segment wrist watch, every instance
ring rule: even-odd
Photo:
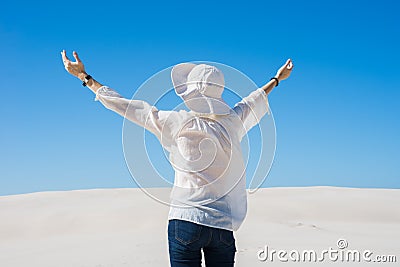
[[[88,83],[90,79],[91,79],[93,78],[89,75],[86,75],[84,78],[82,85],[85,87],[86,85],[87,87],[87,83]]]
[[[274,80],[276,83],[275,87],[277,87],[279,84],[279,79],[275,77],[273,77],[269,80]]]

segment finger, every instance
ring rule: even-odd
[[[282,70],[287,68],[289,63],[290,63],[290,59],[288,59],[282,66],[281,68]]]
[[[64,49],[61,53],[63,62],[65,62],[69,61],[68,57],[66,56],[66,52]]]
[[[286,64],[286,68],[290,70],[292,69],[294,65],[293,64],[291,60],[292,59],[288,59],[287,63]]]
[[[81,61],[77,53],[78,52],[73,51],[73,55],[76,61],[77,62],[81,62]]]

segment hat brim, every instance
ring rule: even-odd
[[[188,76],[190,72],[196,65],[197,64],[189,63],[182,63],[174,66],[171,72],[171,77],[174,88],[177,95],[180,95],[187,90],[187,82]]]
[[[202,95],[198,95],[198,96],[185,99],[185,97],[182,97],[185,102],[185,105],[191,110],[197,113],[204,114],[208,114],[225,115],[230,114],[231,110],[231,109],[227,104],[222,98],[214,98]]]

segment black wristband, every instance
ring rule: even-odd
[[[279,84],[279,80],[277,79],[279,78],[273,77],[269,80],[275,80],[276,82],[276,86],[280,85]]]
[[[89,75],[87,75],[87,77],[86,75],[82,84],[84,87],[87,86],[88,81],[93,78]]]

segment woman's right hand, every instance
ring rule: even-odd
[[[78,55],[74,50],[73,53],[73,57],[74,57],[76,61],[74,62],[73,62],[66,56],[66,52],[64,49],[61,53],[64,66],[68,73],[80,79],[80,80],[84,80],[87,74],[86,74],[84,66]]]
[[[294,66],[291,60],[292,59],[288,59],[286,63],[277,71],[277,73],[275,77],[278,78],[279,81],[286,79],[290,76],[292,69],[293,71],[293,66]]]

